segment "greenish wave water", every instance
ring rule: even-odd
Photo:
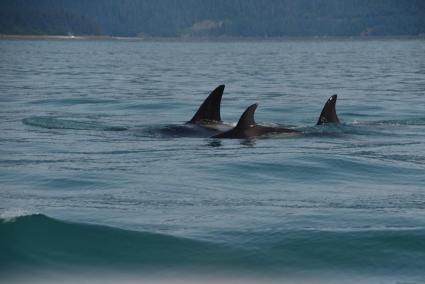
[[[66,273],[89,269],[112,269],[136,275],[147,275],[155,273],[171,271],[178,274],[189,273],[222,273],[242,275],[277,277],[282,274],[287,275],[296,275],[305,271],[318,274],[331,273],[336,270],[347,275],[356,272],[386,276],[394,274],[405,273],[411,276],[421,276],[425,262],[425,229],[399,228],[344,230],[283,230],[273,229],[249,232],[233,231],[220,234],[220,239],[208,241],[147,232],[133,231],[91,224],[65,222],[39,214],[9,218],[0,222],[1,274],[7,276],[21,270],[32,271],[54,270]],[[411,262],[408,267],[404,266],[407,262]]]

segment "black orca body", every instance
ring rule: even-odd
[[[210,93],[208,97],[204,101],[190,121],[186,122],[192,124],[199,124],[218,123],[222,123],[220,111],[221,101],[224,91],[225,85],[220,85]]]
[[[320,125],[330,123],[339,123],[339,121],[338,117],[336,113],[336,107],[337,95],[335,94],[328,99],[323,108],[318,120],[317,125]]]
[[[232,129],[216,135],[212,136],[212,138],[242,139],[244,139],[262,136],[270,134],[290,133],[294,134],[302,132],[292,129],[277,127],[273,127],[260,125],[255,122],[254,115],[258,104],[253,104],[245,110],[240,119],[237,125]],[[320,125],[330,123],[339,123],[335,108],[337,97],[337,95],[333,95],[333,96],[329,98],[324,107],[319,118],[317,125]]]
[[[202,103],[192,118],[184,124],[167,125],[159,128],[144,129],[143,132],[156,137],[192,137],[205,138],[223,131],[227,131],[233,127],[222,122],[220,111],[221,105],[221,101],[225,87],[225,85],[220,85],[214,89]]]
[[[211,138],[228,138],[239,139],[250,138],[258,136],[263,136],[268,134],[287,133],[299,133],[299,131],[291,129],[276,127],[266,126],[260,125],[255,122],[254,116],[256,109],[258,105],[254,104],[247,108],[239,120],[238,124],[234,128],[230,130],[216,135]]]
[[[215,89],[214,89],[201,105],[195,114],[190,121],[186,122],[186,124],[190,124],[218,131],[222,131],[226,130],[231,129],[231,126],[226,124],[222,121],[220,112],[221,106],[221,101],[224,91],[225,85],[220,85]]]
[[[221,119],[220,109],[221,105],[221,99],[223,95],[225,85],[220,85],[212,91],[204,101],[196,112],[192,119],[185,123],[188,124],[204,125],[211,124],[220,124],[224,122]]]

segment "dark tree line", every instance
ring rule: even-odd
[[[123,36],[133,36],[138,35],[162,37],[189,36],[241,36],[264,37],[287,36],[341,36],[364,35],[415,35],[425,33],[425,1],[421,0],[257,0],[89,0],[0,0],[0,33],[7,34],[66,34],[70,32],[74,34],[101,34]]]

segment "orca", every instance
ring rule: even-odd
[[[276,127],[260,125],[255,122],[254,115],[258,105],[254,104],[247,108],[240,118],[238,124],[232,129],[218,134],[211,137],[212,138],[242,139],[244,139],[262,136],[270,134],[277,134],[281,133],[296,134],[301,134],[301,132],[297,130],[288,128]],[[336,105],[337,95],[332,95],[327,101],[322,111],[318,121],[317,125],[332,123],[339,123],[339,120],[336,114],[335,105]]]
[[[335,94],[328,99],[323,108],[316,125],[319,125],[331,123],[338,123],[340,122],[337,115],[336,111],[336,107],[337,95]]]
[[[254,104],[247,108],[240,118],[236,126],[232,129],[222,133],[212,136],[212,138],[228,138],[239,139],[250,138],[259,136],[263,136],[267,134],[286,133],[300,133],[299,131],[292,129],[278,127],[266,126],[260,125],[255,122],[254,115],[258,105]]]
[[[221,100],[225,89],[225,85],[220,85],[214,89],[204,101],[199,108],[192,118],[192,119],[185,123],[201,127],[219,131],[223,131],[228,130],[232,128],[232,126],[223,122],[221,118],[221,112],[220,114],[221,104]]]
[[[159,127],[150,127],[142,129],[142,132],[151,136],[158,137],[201,137],[205,138],[223,131],[227,131],[233,127],[232,125],[226,124],[222,121],[220,112],[221,104],[221,100],[225,89],[225,85],[220,85],[214,89],[203,102],[190,120],[183,124],[175,124]]]
[[[221,100],[224,92],[225,85],[220,85],[214,89],[204,101],[199,108],[190,121],[186,122],[188,124],[195,124],[199,125],[210,124],[218,124],[222,123],[220,111],[221,104]]]

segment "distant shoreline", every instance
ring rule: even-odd
[[[209,42],[232,41],[274,41],[297,40],[303,41],[304,40],[340,40],[344,39],[348,40],[352,39],[371,40],[410,39],[425,39],[425,34],[404,36],[398,36],[394,35],[388,36],[317,36],[298,36],[276,37],[232,37],[228,36],[212,37],[146,37],[148,38],[140,37],[108,36],[103,35],[99,36],[91,35],[78,36],[70,35],[16,35],[0,34],[0,40],[10,39],[15,40],[105,40],[128,41],[157,41],[188,42]]]
[[[144,40],[144,38],[142,37],[129,37],[107,36],[89,36],[83,35],[85,36],[63,35],[14,35],[0,34],[0,40],[3,39],[27,39],[50,40],[130,40],[135,41]]]

